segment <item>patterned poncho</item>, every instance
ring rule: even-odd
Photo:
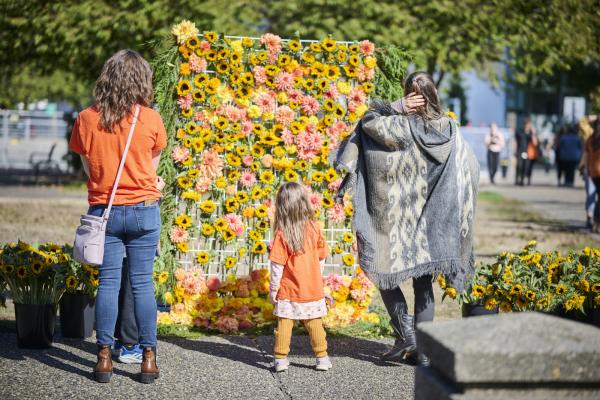
[[[425,123],[420,116],[405,116],[397,113],[387,104],[381,103],[365,114],[352,135],[340,146],[335,158],[335,164],[340,171],[348,173],[340,190],[340,195],[353,188],[354,224],[358,245],[360,266],[380,289],[391,289],[408,279],[430,274],[443,273],[452,284],[460,289],[466,277],[473,269],[473,222],[479,173],[479,165],[472,151],[461,135],[455,123],[447,117]]]

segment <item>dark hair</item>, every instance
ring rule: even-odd
[[[416,109],[416,113],[427,120],[437,119],[441,117],[443,114],[436,86],[432,78],[428,73],[421,71],[417,71],[410,74],[406,79],[404,85],[404,94],[405,96],[411,93],[415,93],[423,96],[425,100],[425,105]]]
[[[600,147],[600,114],[599,114],[596,119],[594,123],[594,127],[593,132],[590,138],[593,149],[596,150]]]

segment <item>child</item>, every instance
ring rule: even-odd
[[[275,358],[275,372],[287,371],[289,365],[288,356],[293,326],[296,320],[301,320],[309,334],[312,348],[316,357],[316,369],[326,371],[332,367],[327,351],[326,336],[321,318],[327,314],[321,265],[328,253],[328,248],[320,229],[314,219],[314,214],[303,188],[299,183],[290,182],[281,186],[277,194],[274,227],[275,236],[270,254],[271,274],[270,297],[275,306],[274,313],[278,318],[278,324],[275,334],[274,354]]]

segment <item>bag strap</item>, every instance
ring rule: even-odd
[[[140,110],[140,106],[136,104],[136,107],[132,122],[128,136],[125,148],[123,152],[118,170],[113,188],[111,194],[108,206],[104,213],[103,218],[103,222],[107,221],[109,217],[112,206],[115,198],[122,172],[130,145],[134,130],[136,125]]]

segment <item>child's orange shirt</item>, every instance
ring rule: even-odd
[[[320,265],[320,260],[325,259],[329,252],[328,247],[319,227],[314,221],[308,221],[305,226],[303,251],[295,255],[280,230],[276,232],[270,255],[270,261],[285,266],[277,297],[278,300],[287,300],[295,302],[310,302],[324,299],[324,288]]]
[[[100,125],[100,113],[96,107],[92,106],[80,112],[75,122],[70,140],[69,147],[72,151],[86,157],[89,163],[88,198],[89,205],[108,204],[120,162],[127,140],[133,117],[133,112],[125,117],[115,128],[113,133],[105,132]],[[152,163],[152,154],[161,151],[167,144],[167,135],[160,114],[151,108],[141,106],[139,114],[114,202],[115,205],[126,205],[139,203],[145,200],[161,198],[161,193],[156,187],[157,174]]]

